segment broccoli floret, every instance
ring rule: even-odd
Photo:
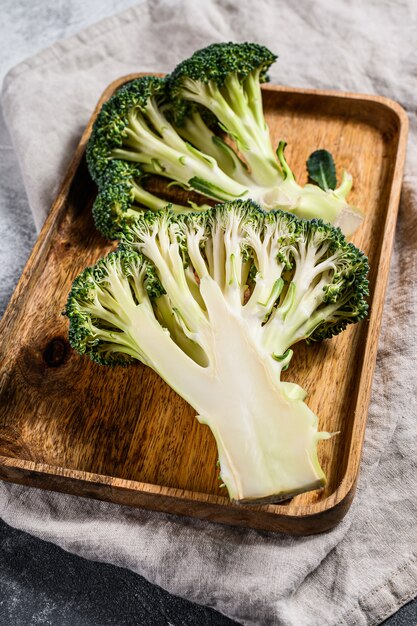
[[[110,159],[114,158],[113,151],[117,149],[121,149],[132,140],[132,132],[129,125],[129,119],[135,109],[143,110],[152,98],[163,97],[166,82],[157,77],[147,76],[138,81],[131,81],[118,90],[108,101],[104,103],[94,124],[92,134],[87,146],[86,157],[91,176],[99,186]],[[135,160],[130,157],[130,161]]]
[[[264,119],[260,84],[267,79],[267,71],[277,57],[264,46],[251,43],[220,43],[211,45],[194,53],[192,57],[179,64],[170,76],[168,82],[171,97],[175,103],[174,107],[177,124],[181,125],[188,116],[187,102],[195,103],[211,112],[220,127],[234,140],[239,151],[243,154],[250,169],[253,182],[261,186],[269,186],[275,184],[280,172],[271,144],[268,128]]]
[[[213,200],[231,199],[247,194],[247,188],[223,172],[213,157],[199,151],[181,137],[168,120],[164,113],[166,97],[166,84],[164,79],[151,76],[144,76],[127,84],[104,104],[94,125],[92,134],[87,147],[87,161],[91,175],[98,185],[101,192],[95,207],[96,224],[103,234],[113,237],[118,231],[120,214],[132,210],[131,201],[138,207],[154,210],[163,208],[167,202],[143,189],[141,181],[144,175],[157,174],[190,190],[194,190]],[[175,210],[187,211],[191,208],[203,210],[208,207],[204,203],[200,205],[174,206]],[[110,222],[113,218],[117,221],[113,227]],[[131,167],[122,167],[122,163],[128,163]]]
[[[96,227],[103,235],[110,239],[118,239],[123,228],[136,216],[145,209],[162,210],[169,205],[171,211],[178,213],[185,213],[191,211],[207,209],[208,205],[196,206],[173,204],[144,189],[142,184],[148,175],[142,171],[141,167],[137,164],[117,159],[113,159],[109,162],[101,180],[101,187],[93,206],[93,215]]]
[[[323,486],[326,479],[317,458],[317,442],[329,435],[318,432],[318,419],[304,402],[306,394],[299,385],[281,381],[279,376],[291,360],[292,346],[300,340],[317,341],[341,332],[347,325],[363,319],[367,312],[367,258],[357,249],[346,241],[340,230],[318,220],[306,221],[281,211],[264,212],[252,201],[233,201],[200,213],[176,215],[168,211],[142,213],[126,226],[120,248],[76,279],[65,309],[70,320],[70,343],[77,351],[107,365],[126,364],[136,359],[152,368],[197,411],[199,420],[210,427],[217,441],[222,478],[232,499],[241,502],[278,501],[298,493]]]

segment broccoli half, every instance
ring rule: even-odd
[[[368,263],[363,253],[346,241],[340,230],[318,220],[306,221],[281,211],[266,213],[251,201],[235,201],[216,206],[207,212],[176,216],[169,212],[145,213],[130,224],[119,250],[84,271],[75,281],[66,306],[66,313],[70,321],[70,344],[81,354],[87,354],[96,362],[109,365],[128,364],[136,359],[152,368],[197,411],[199,421],[209,426],[217,442],[222,479],[232,499],[239,502],[272,502],[323,486],[326,480],[317,458],[317,442],[329,435],[318,431],[318,419],[304,402],[307,393],[298,385],[280,380],[281,371],[287,368],[292,356],[291,346],[301,340],[318,341],[332,336],[366,316],[368,287],[366,278]]]
[[[276,57],[265,47],[255,44],[228,44],[212,44],[182,63],[165,79],[153,76],[142,77],[125,85],[104,104],[97,118],[87,148],[87,160],[90,172],[99,187],[99,195],[94,207],[95,222],[100,231],[109,238],[117,238],[126,221],[143,209],[160,210],[168,204],[162,191],[149,192],[144,183],[151,173],[166,178],[168,185],[178,185],[191,192],[197,192],[198,200],[175,205],[172,210],[180,213],[206,209],[211,202],[237,199],[251,199],[259,203],[264,210],[282,209],[308,219],[317,217],[341,227],[347,236],[352,234],[362,219],[361,212],[347,203],[346,198],[351,188],[351,176],[346,173],[338,189],[323,189],[310,183],[302,187],[297,184],[284,156],[285,142],[280,142],[275,156],[263,112],[260,84],[266,79],[266,72]]]

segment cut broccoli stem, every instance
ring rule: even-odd
[[[317,456],[317,443],[324,435],[317,432],[317,418],[302,400],[288,397],[286,384],[273,379],[269,370],[254,355],[257,347],[248,342],[247,330],[231,312],[214,281],[206,276],[202,281],[202,292],[209,307],[208,312],[211,327],[210,338],[216,349],[216,366],[211,365],[208,372],[185,353],[161,327],[143,303],[131,312],[129,335],[132,343],[131,354],[146,354],[148,364],[197,410],[199,421],[209,426],[217,442],[221,469],[221,476],[232,500],[251,503],[288,498],[302,491],[323,487],[326,481]],[[238,377],[233,375],[237,362],[240,363]],[[240,415],[238,424],[230,416]],[[233,344],[233,351],[228,347]]]
[[[297,184],[284,156],[286,142],[280,142],[277,150],[280,166],[275,173],[274,185],[268,188],[254,185],[248,189],[233,180],[219,168],[215,159],[208,155],[203,155],[197,151],[190,151],[189,146],[181,139],[183,152],[177,151],[178,137],[171,125],[169,134],[177,137],[171,141],[168,136],[165,144],[151,132],[141,114],[131,115],[131,125],[129,131],[130,152],[119,148],[113,151],[113,157],[139,162],[143,171],[158,174],[180,182],[208,197],[219,200],[225,200],[241,197],[255,200],[268,210],[282,209],[308,219],[321,215],[326,221],[341,226],[344,232],[349,235],[355,231],[362,219],[362,212],[349,205],[344,198],[350,190],[351,177],[345,172],[339,189],[324,191],[315,185],[308,184],[303,187]],[[239,180],[250,182],[241,165]],[[145,143],[148,147],[146,154],[144,149]],[[191,172],[196,174],[190,177]]]
[[[301,399],[294,399],[288,396],[286,383],[279,382],[279,366],[275,371],[255,355],[259,352],[256,343],[252,343],[250,330],[226,304],[218,286],[210,277],[204,277],[201,282],[211,325],[215,334],[216,356],[215,382],[206,403],[197,397],[190,401],[198,413],[200,422],[208,425],[215,437],[218,448],[222,478],[232,499],[241,502],[262,502],[266,500],[275,501],[292,496],[301,491],[306,491],[324,486],[325,477],[317,458],[317,443],[320,438],[317,428],[317,418]],[[239,363],[239,376],[234,374]],[[239,415],[238,424],[233,417]],[[221,396],[221,403],[215,400]]]

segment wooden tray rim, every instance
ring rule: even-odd
[[[371,386],[376,360],[377,342],[371,339],[379,334],[382,319],[382,310],[388,279],[377,271],[363,361],[354,414],[349,455],[344,477],[335,491],[323,500],[313,504],[289,507],[284,505],[245,506],[245,510],[256,512],[260,511],[284,518],[312,517],[339,506],[345,499],[351,501],[357,481],[371,391]],[[93,123],[103,103],[122,85],[143,75],[162,75],[150,72],[127,74],[111,82],[101,96],[79,142],[57,195],[0,323],[0,333],[6,332],[11,312],[18,300],[29,297],[28,285],[35,283],[36,271],[40,267],[43,255],[47,252],[49,243],[61,220],[61,216],[73,177],[82,159]],[[387,208],[379,261],[391,256],[402,183],[408,131],[408,116],[402,106],[393,100],[383,96],[333,90],[304,89],[266,83],[262,86],[264,90],[295,94],[360,101],[376,104],[393,112],[398,120],[398,140],[391,188]],[[127,489],[146,494],[163,495],[173,499],[182,499],[232,508],[242,512],[242,506],[232,503],[226,497],[129,480],[0,455],[0,468],[21,470],[36,475],[54,475],[70,479],[68,492],[74,480],[102,484],[118,489]],[[353,443],[359,448],[359,454],[351,456]],[[379,307],[381,312],[377,315]]]

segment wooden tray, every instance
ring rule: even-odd
[[[298,383],[309,392],[308,404],[319,416],[321,430],[340,431],[340,435],[319,444],[319,457],[329,481],[324,490],[303,494],[284,504],[256,506],[232,505],[223,489],[219,489],[216,447],[210,431],[195,420],[194,411],[153,372],[140,364],[126,369],[105,369],[74,353],[67,343],[67,320],[61,315],[73,278],[84,268],[106,253],[111,247],[94,229],[90,211],[96,192],[85,165],[84,152],[98,108],[117,88],[138,75],[131,75],[114,82],[106,89],[79,144],[69,170],[1,323],[0,389],[0,477],[8,481],[177,514],[272,531],[306,534],[324,531],[334,526],[346,514],[353,497],[358,473],[401,186],[408,123],[406,114],[398,104],[382,97],[326,91],[303,90],[267,85],[263,87],[265,112],[275,146],[280,138],[288,141],[287,158],[300,183],[306,181],[305,160],[314,149],[325,148],[333,153],[339,174],[343,166],[353,174],[354,189],[349,200],[366,210],[366,219],[352,241],[370,255],[370,318],[334,339],[311,347],[297,345],[287,379]]]

